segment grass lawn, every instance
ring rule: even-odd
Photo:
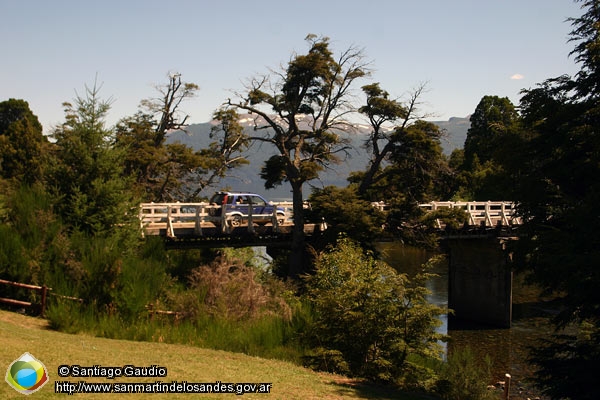
[[[225,399],[230,398],[259,399],[391,399],[417,400],[423,397],[399,393],[394,390],[367,385],[336,375],[317,373],[290,363],[247,356],[243,354],[225,352],[180,345],[105,339],[84,335],[72,335],[48,330],[46,320],[0,310],[0,399],[22,399],[26,398],[7,384],[4,379],[8,366],[26,351],[41,361],[47,369],[50,381],[43,388],[27,397],[32,399],[63,398],[69,395],[62,393],[54,393],[55,381],[106,383],[161,382],[169,384],[174,381],[213,383],[219,381],[223,383],[273,383],[270,394],[246,394],[239,396],[232,394],[114,394],[76,394],[75,398],[114,399],[123,397],[160,399],[187,398]],[[122,377],[117,379],[68,377],[62,378],[57,375],[59,365],[69,365],[113,367],[129,365],[144,367],[158,365],[167,368],[167,377],[143,378]]]

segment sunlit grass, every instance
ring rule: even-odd
[[[67,334],[49,330],[47,321],[0,310],[0,373],[4,374],[9,365],[27,351],[44,363],[49,373],[50,382],[39,391],[31,395],[35,399],[58,398],[67,395],[54,393],[54,381],[67,379],[57,376],[58,366],[65,364],[78,364],[84,366],[123,366],[129,364],[140,366],[160,365],[168,368],[167,378],[134,378],[137,382],[153,382],[160,379],[164,382],[180,381],[213,383],[217,381],[226,382],[269,382],[273,384],[272,394],[244,394],[244,399],[345,399],[375,398],[380,399],[419,399],[420,397],[401,394],[393,390],[364,385],[359,382],[336,375],[317,373],[288,362],[264,359],[241,354],[184,345],[116,340],[94,337],[82,334]],[[0,399],[22,399],[23,395],[18,393],[2,380],[0,384]],[[77,397],[88,399],[114,399],[116,394],[85,394]],[[152,399],[191,398],[189,394],[152,395]],[[198,396],[202,398],[213,399],[240,398],[236,395],[214,394]],[[91,378],[87,381],[104,383],[109,381],[101,378]],[[133,378],[118,378],[114,382],[131,382]],[[82,378],[68,378],[75,382]],[[141,398],[146,396],[139,395],[131,395]]]

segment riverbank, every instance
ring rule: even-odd
[[[500,394],[504,391],[505,374],[511,374],[510,398],[515,400],[544,399],[539,390],[535,388],[531,381],[535,371],[532,365],[528,363],[529,348],[537,346],[553,333],[553,327],[549,321],[558,310],[553,297],[544,297],[539,289],[526,283],[523,275],[515,274],[513,278],[513,288],[512,292],[513,314],[511,329],[501,329],[486,325],[449,319],[447,315],[442,316],[439,332],[448,335],[448,341],[444,348],[448,354],[470,347],[478,361],[487,357],[491,359],[492,379],[488,383]],[[385,242],[378,245],[382,258],[398,271],[412,276],[420,271],[422,264],[436,253],[395,242]],[[427,299],[434,304],[447,307],[448,303],[448,265],[444,262],[435,266],[431,272],[435,274],[426,284],[431,293]]]

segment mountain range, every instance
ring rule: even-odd
[[[264,183],[259,174],[264,161],[275,153],[275,149],[265,143],[254,143],[248,151],[246,157],[251,163],[232,171],[232,176],[222,179],[217,188],[212,188],[201,194],[209,197],[215,189],[220,190],[229,190],[244,191],[262,194],[271,200],[278,201],[291,199],[290,187],[285,183],[277,188],[268,190],[264,189]],[[311,186],[322,187],[330,185],[347,186],[347,178],[351,172],[365,169],[369,159],[368,155],[363,145],[369,134],[368,126],[356,126],[356,130],[351,134],[347,134],[351,144],[351,149],[343,162],[332,166],[327,170],[321,173],[320,179],[309,182]],[[448,155],[455,149],[463,147],[467,131],[470,126],[469,116],[463,118],[453,117],[446,121],[431,121],[442,129],[445,133],[441,142],[444,153]],[[211,128],[216,124],[215,120],[210,122],[190,125],[186,127],[185,131],[176,131],[169,133],[167,143],[181,142],[197,150],[207,147],[212,140],[209,136]],[[246,130],[252,130],[251,118],[241,118],[240,121]],[[304,194],[307,198],[311,191],[307,184]]]

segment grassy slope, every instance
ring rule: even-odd
[[[353,399],[367,398],[412,400],[422,398],[405,395],[391,391],[358,384],[340,376],[316,373],[286,362],[262,359],[241,354],[210,350],[189,346],[104,339],[85,335],[71,335],[48,330],[44,320],[0,310],[0,399],[24,399],[23,395],[12,389],[4,380],[7,367],[25,352],[29,352],[46,366],[51,380],[41,390],[31,395],[31,399],[59,398],[67,394],[54,394],[54,380],[67,380],[76,382],[87,378],[59,378],[57,374],[58,366],[62,364],[88,366],[122,366],[130,364],[137,366],[161,365],[169,369],[166,378],[120,378],[113,381],[100,378],[88,378],[88,382],[154,382],[158,380],[165,382],[180,381],[213,383],[217,381],[226,382],[273,382],[272,394],[244,394],[243,399],[340,399],[344,398]],[[117,394],[77,394],[78,398],[113,399],[121,396]],[[178,395],[154,394],[151,399],[194,398],[199,395],[182,394]],[[207,399],[240,398],[234,394],[213,394],[198,396]],[[131,398],[145,398],[150,395],[131,394]]]

